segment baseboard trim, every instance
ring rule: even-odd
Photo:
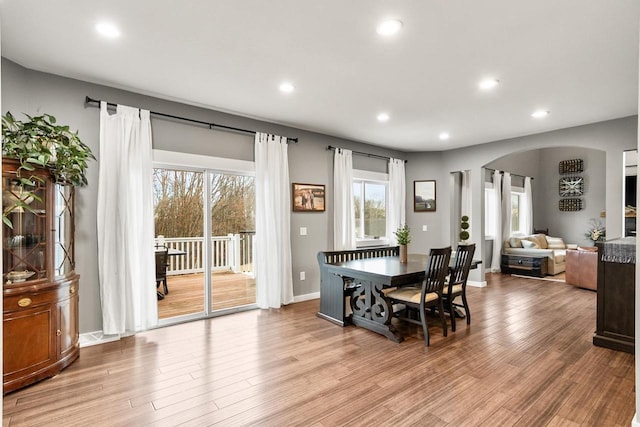
[[[89,347],[89,346],[98,345],[106,343],[120,340],[121,336],[119,335],[104,335],[102,330],[98,331],[84,333],[79,335],[79,344],[80,348]]]
[[[467,283],[468,286],[482,288],[487,286],[487,281],[474,281],[468,280]]]
[[[294,296],[294,301],[292,302],[296,303],[320,298],[320,292],[316,292],[312,293]]]

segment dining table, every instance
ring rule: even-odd
[[[368,329],[383,335],[395,342],[401,342],[403,337],[392,323],[393,308],[389,299],[385,295],[382,289],[411,285],[415,284],[420,285],[424,279],[428,255],[424,254],[409,254],[406,264],[401,262],[398,256],[377,257],[327,264],[330,282],[329,286],[341,286],[344,290],[342,301],[348,300],[352,313],[349,321],[354,325]],[[470,268],[476,268],[482,261],[473,260]],[[449,268],[453,268],[454,255],[452,254]],[[327,317],[319,313],[320,317]],[[459,317],[464,315],[458,312]]]

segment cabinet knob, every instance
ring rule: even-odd
[[[62,332],[59,328],[56,332],[56,336],[61,336]]]
[[[21,298],[18,302],[19,307],[28,307],[32,302],[31,298],[25,297],[26,298]]]

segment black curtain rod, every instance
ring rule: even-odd
[[[209,127],[209,129],[218,128],[236,132],[255,134],[257,133],[256,131],[223,125],[217,124],[211,122],[207,122],[194,119],[177,116],[158,112],[150,111],[150,114],[156,116],[178,120],[203,125]],[[87,95],[85,99],[85,104],[94,104],[99,107],[101,100],[92,99]],[[299,138],[287,138],[287,142],[297,143]],[[107,102],[107,107],[117,107],[117,104],[109,102]]]
[[[385,156],[367,153],[351,150],[353,154],[355,154],[372,158],[377,158],[381,159],[390,160],[391,158]],[[340,147],[336,147],[329,145],[326,150],[334,150],[334,151]],[[403,161],[406,163],[409,161],[405,160]]]
[[[509,172],[512,176],[516,176],[524,178],[526,178],[526,176],[518,174],[516,174]],[[484,168],[491,171],[496,171],[496,169],[490,168]],[[499,171],[501,175],[503,175],[505,171]],[[532,180],[536,179],[533,177],[532,177],[528,177]]]

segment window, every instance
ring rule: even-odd
[[[363,171],[354,170],[353,189],[354,200],[356,241],[358,246],[385,244],[387,243],[387,232],[386,228],[388,189],[388,179],[386,174],[375,173]]]
[[[524,206],[524,189],[515,187],[512,187],[511,196],[511,234],[526,234],[526,230],[524,230],[524,221],[522,221],[522,218]]]
[[[511,235],[526,234],[525,225],[525,197],[524,188],[515,186],[511,186]],[[496,228],[497,225],[494,220],[496,206],[496,202],[499,192],[494,188],[492,183],[485,183],[485,238],[500,236],[501,230]]]

